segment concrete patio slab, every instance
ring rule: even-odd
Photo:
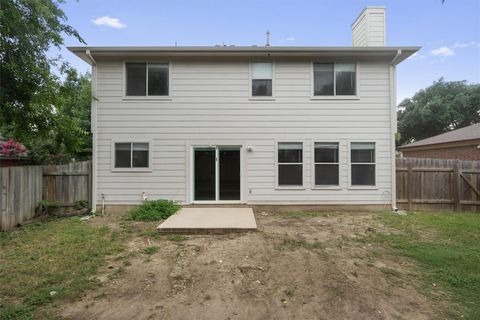
[[[178,212],[167,219],[156,228],[160,233],[193,234],[222,234],[232,232],[252,231],[257,229],[255,217],[252,208],[183,208]]]

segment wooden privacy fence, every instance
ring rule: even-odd
[[[91,207],[91,161],[77,162],[64,165],[32,166],[25,166],[0,168],[0,230],[8,230],[19,224],[34,218],[38,204],[41,200],[45,200],[56,203],[60,206],[74,206],[76,201],[88,201]]]
[[[64,165],[55,165],[43,166],[43,199],[52,202],[59,203],[64,206],[73,206],[76,201],[82,200],[89,201],[90,205],[91,193],[91,161],[86,161],[84,162],[76,162]]]
[[[396,160],[396,184],[397,206],[402,209],[409,209],[463,210],[474,211],[478,211],[480,207],[480,161],[472,161],[433,159],[402,158]]]

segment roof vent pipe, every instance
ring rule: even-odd
[[[267,30],[266,35],[266,42],[265,46],[268,47],[270,46],[270,32],[271,31]]]

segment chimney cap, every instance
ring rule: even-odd
[[[386,10],[386,6],[366,6],[358,15],[354,21],[351,25],[352,28],[357,22],[358,22],[360,18],[364,13],[366,11],[372,9],[377,9],[385,11]]]

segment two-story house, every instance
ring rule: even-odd
[[[170,199],[185,204],[311,205],[381,208],[395,206],[395,199],[396,65],[420,49],[416,47],[389,47],[385,45],[385,7],[367,7],[352,25],[353,47],[282,47],[268,46],[160,47],[69,47],[71,51],[92,66],[93,186],[93,203],[110,207],[140,204],[144,199]]]

